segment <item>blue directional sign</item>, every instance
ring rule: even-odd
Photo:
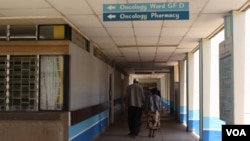
[[[115,13],[103,13],[103,21],[132,21],[149,20],[180,20],[189,19],[189,12],[187,11],[175,11],[173,12],[165,11],[163,12],[133,12]]]
[[[167,2],[163,3],[135,3],[115,4],[104,4],[103,7],[103,21],[128,21],[149,20],[188,20],[189,18],[189,3],[187,2]]]
[[[166,2],[164,3],[136,3],[118,4],[103,4],[103,12],[105,13],[109,13],[126,12],[143,12],[160,11],[189,11],[189,3],[187,2]]]

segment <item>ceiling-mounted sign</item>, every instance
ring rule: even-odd
[[[188,20],[189,18],[189,3],[187,2],[167,2],[163,3],[139,3],[119,4],[104,4],[103,7],[103,21],[124,21],[153,20]]]

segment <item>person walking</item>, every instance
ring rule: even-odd
[[[145,98],[145,97],[142,86],[139,83],[138,79],[134,79],[132,84],[127,87],[126,94],[126,106],[128,110],[128,120],[129,132],[129,136],[134,137],[138,136],[139,132],[140,132],[141,120],[143,110],[143,106]]]
[[[160,97],[161,97],[161,93],[159,89],[155,86],[155,87],[151,89],[151,93],[155,93],[156,94]]]
[[[147,127],[149,130],[149,135],[147,136],[151,137],[155,137],[155,131],[160,129],[160,110],[162,105],[161,104],[161,97],[155,92],[150,96],[149,97],[146,104],[147,118]]]

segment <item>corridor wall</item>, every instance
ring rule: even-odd
[[[113,84],[118,83],[114,86],[119,86],[121,79],[115,77],[119,77],[119,73],[115,71],[115,75],[113,74],[114,70],[109,70],[113,68],[92,54],[94,52],[88,52],[82,49],[75,44],[71,43],[69,48],[70,60],[70,110],[69,112],[71,119],[69,122],[69,141],[92,140],[100,134],[109,124],[110,112],[114,110],[111,106],[113,106],[115,98],[120,98],[120,94],[117,90],[121,87],[114,88]],[[114,78],[112,79],[113,83],[111,84],[112,92],[111,94],[112,98],[109,102],[109,72]],[[117,107],[116,106],[116,111],[121,108]],[[116,95],[113,94],[116,93]]]

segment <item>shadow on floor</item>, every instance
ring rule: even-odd
[[[156,136],[152,138],[148,137],[148,129],[146,129],[146,116],[144,115],[143,114],[141,130],[140,135],[135,138],[128,136],[128,131],[129,133],[126,117],[126,115],[122,116],[122,118],[117,121],[102,133],[99,137],[94,140],[97,141],[129,141],[133,140],[140,141],[153,141],[151,140],[158,141],[198,141],[198,138],[193,135],[192,133],[188,132],[186,132],[186,127],[182,124],[177,121],[172,115],[170,115],[168,111],[163,111],[161,115],[161,129],[156,131],[155,135]]]

